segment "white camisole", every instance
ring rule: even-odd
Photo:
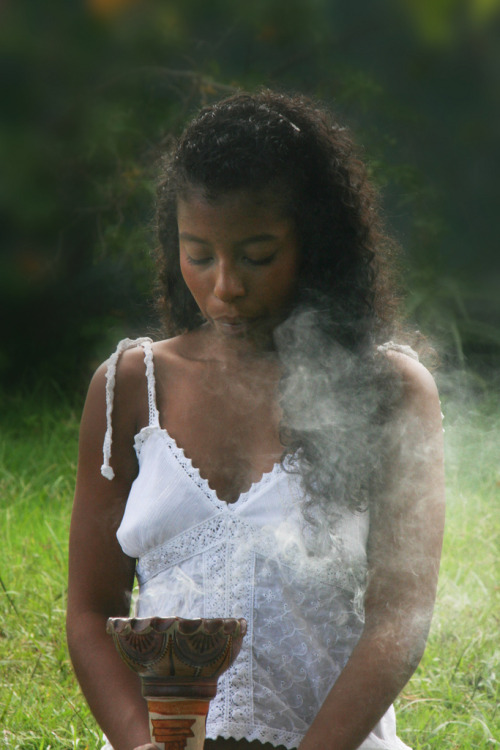
[[[136,570],[139,587],[136,616],[244,617],[249,625],[240,654],[231,668],[219,679],[217,696],[212,700],[207,721],[207,737],[257,740],[296,749],[346,663],[363,630],[363,600],[369,515],[345,511],[336,527],[331,551],[320,559],[307,555],[305,541],[309,528],[301,514],[302,494],[300,477],[278,464],[232,504],[222,502],[161,424],[156,406],[153,358],[150,339],[124,340],[108,361],[107,380],[107,428],[102,473],[111,479],[112,407],[116,365],[122,350],[139,345],[144,348],[149,404],[149,424],[134,437],[140,471],[131,488],[117,537],[124,552],[138,561]],[[396,735],[394,712],[392,706],[363,743],[359,750],[409,750]]]

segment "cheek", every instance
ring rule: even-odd
[[[288,306],[291,301],[295,296],[298,284],[297,275],[291,267],[283,267],[279,271],[272,274],[261,280],[256,291],[262,302],[268,309],[273,314],[280,311],[284,306]]]
[[[185,268],[183,263],[181,261],[180,266],[181,275],[185,283],[188,288],[190,287],[190,283],[189,272]]]
[[[196,279],[192,266],[191,266],[181,258],[180,262],[180,266],[181,274],[187,287],[191,290],[196,284]]]
[[[207,279],[201,277],[199,271],[195,268],[187,263],[181,261],[180,266],[182,276],[187,287],[199,307],[202,307],[206,294],[206,288]]]
[[[284,301],[287,301],[294,296],[298,287],[299,276],[298,263],[293,257],[282,269],[276,279],[276,283],[280,298]]]

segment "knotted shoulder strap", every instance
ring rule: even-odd
[[[149,425],[154,426],[159,426],[159,415],[156,404],[156,392],[152,346],[152,341],[148,336],[135,339],[126,338],[120,341],[115,351],[107,361],[106,380],[106,430],[103,447],[103,463],[101,467],[101,472],[104,477],[110,480],[114,479],[114,472],[110,464],[112,440],[112,416],[117,365],[120,357],[124,351],[139,346],[143,346],[148,392]]]

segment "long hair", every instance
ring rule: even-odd
[[[283,415],[281,434],[286,453],[292,454],[310,500],[330,513],[335,506],[360,510],[367,507],[374,480],[383,464],[380,431],[398,398],[397,378],[385,357],[377,356],[375,348],[394,333],[398,300],[393,277],[395,243],[383,232],[375,191],[348,130],[337,123],[328,111],[302,96],[291,97],[265,90],[255,94],[239,93],[201,110],[163,161],[157,196],[157,256],[166,330],[171,336],[200,326],[201,315],[180,273],[176,211],[178,199],[201,189],[208,201],[233,191],[273,189],[280,198],[282,209],[295,223],[301,255],[297,300],[288,318],[275,332],[276,347],[285,371],[280,386]]]

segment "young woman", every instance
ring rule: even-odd
[[[250,627],[237,661],[222,678],[207,721],[207,749],[228,750],[282,746],[304,750],[399,750],[406,747],[396,735],[392,704],[420,661],[431,619],[442,539],[444,507],[441,413],[434,381],[410,347],[388,341],[396,336],[396,304],[390,281],[391,244],[381,230],[372,191],[348,133],[313,103],[264,91],[256,95],[240,94],[201,111],[166,159],[158,193],[158,248],[167,340],[125,340],[93,377],[83,414],[77,483],[71,528],[68,618],[68,641],[77,676],[94,714],[115,750],[150,747],[147,713],[138,679],[121,661],[104,627],[108,616],[128,616],[134,574],[140,582],[137,616],[246,617]]]

